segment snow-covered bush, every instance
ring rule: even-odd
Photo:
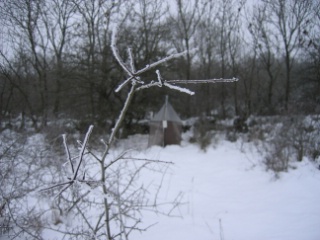
[[[40,219],[42,213],[34,206],[35,202],[31,201],[33,197],[34,191],[42,185],[41,181],[45,172],[44,166],[47,152],[39,149],[31,139],[25,134],[17,133],[10,130],[4,130],[0,136],[0,216],[2,229],[2,233],[7,237],[20,239],[22,237],[29,239],[40,239],[41,230],[43,226]]]
[[[319,137],[320,129],[320,121],[319,116],[274,116],[272,117],[253,117],[250,119],[249,130],[249,140],[256,142],[257,147],[262,148],[262,152],[266,153],[265,156],[265,163],[268,170],[272,170],[276,173],[283,171],[287,171],[290,167],[290,163],[301,161],[305,158],[315,160],[319,155],[319,149],[320,141]]]

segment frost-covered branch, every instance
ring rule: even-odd
[[[128,48],[128,53],[129,59],[131,70],[134,74],[136,71],[134,61],[132,50],[131,48]]]
[[[67,158],[69,162],[71,167],[72,173],[74,173],[74,169],[71,157],[69,148],[67,144],[66,138],[66,134],[64,134],[62,135],[63,141],[63,145],[64,145],[67,156]]]
[[[108,143],[109,147],[111,145],[115,138],[115,136],[118,131],[128,109],[135,91],[135,83],[133,83],[131,87],[130,92],[128,94],[124,105],[116,122],[115,126],[112,130],[111,136],[110,137]]]
[[[194,95],[194,92],[190,90],[176,85],[171,85],[174,84],[202,84],[207,83],[205,84],[212,83],[225,83],[236,82],[240,79],[236,78],[225,79],[221,78],[214,79],[194,80],[163,80],[158,70],[157,69],[156,73],[158,77],[158,81],[153,80],[148,84],[143,85],[137,88],[136,91],[138,91],[152,87],[156,86],[159,87],[165,86],[171,89],[175,90],[192,95]]]
[[[134,79],[134,76],[132,76],[127,79],[122,83],[115,89],[115,92],[119,92],[120,90]]]
[[[148,88],[156,86],[159,87],[165,86],[171,89],[175,90],[192,95],[195,93],[193,92],[188,89],[177,86],[176,86],[169,84],[167,80],[163,80],[163,79],[161,75],[159,70],[156,70],[156,73],[158,81],[151,81],[151,83],[144,85],[143,85],[136,89],[136,91],[137,91]]]
[[[162,87],[162,84],[158,84],[160,83],[153,80],[148,84],[146,84],[141,86],[136,89],[136,91],[138,91],[152,87],[158,86],[156,87]]]
[[[188,51],[184,51],[180,53],[173,54],[162,59],[156,62],[149,65],[146,65],[146,67],[136,72],[136,75],[139,75],[151,69],[156,67],[161,64],[171,60],[177,58],[184,56],[188,53]]]
[[[179,53],[172,54],[158,61],[151,64],[146,65],[143,69],[136,71],[134,64],[134,60],[132,50],[128,47],[128,53],[131,70],[130,71],[119,55],[119,51],[116,46],[117,42],[117,28],[114,28],[112,36],[112,41],[111,45],[113,53],[115,57],[119,64],[123,69],[130,77],[127,79],[118,86],[115,91],[118,92],[125,86],[131,82],[133,84],[141,84],[141,86],[135,88],[135,92],[140,90],[145,89],[156,86],[159,87],[165,86],[171,89],[192,95],[194,95],[194,92],[190,90],[176,85],[171,84],[189,84],[212,83],[218,83],[235,82],[239,80],[237,78],[223,79],[223,78],[199,80],[163,80],[160,74],[160,70],[156,70],[157,78],[158,81],[152,81],[145,85],[143,81],[141,81],[139,76],[143,73],[151,69],[156,67],[161,64],[170,60],[181,57],[188,54],[188,51],[186,51]],[[189,53],[196,50],[197,49],[192,49]]]
[[[165,82],[170,83],[177,84],[175,83],[182,84],[192,84],[209,83],[223,83],[232,82],[236,82],[240,79],[236,78],[225,79],[223,78],[219,78],[215,79],[216,78],[212,79],[196,80],[168,80]]]
[[[86,148],[86,146],[88,142],[88,141],[93,129],[93,125],[90,125],[90,126],[86,134],[84,141],[82,145],[81,150],[79,154],[79,157],[78,164],[75,170],[72,180],[75,180],[77,177],[79,169],[83,160],[84,153]]]
[[[157,77],[158,79],[158,83],[160,87],[162,84],[162,77],[159,70],[156,70]]]
[[[64,186],[59,192],[57,195],[58,196],[60,195],[77,180],[78,173],[81,165],[83,161],[86,148],[87,145],[91,134],[93,129],[93,125],[90,125],[90,126],[87,132],[83,143],[80,150],[78,158],[78,162],[75,170],[74,168],[69,149],[66,142],[66,137],[67,136],[63,135],[63,141],[64,145],[67,155],[68,161],[70,162],[72,174],[73,174],[73,177],[68,177],[69,181],[63,182],[64,183],[59,183],[54,185],[40,190],[41,191],[46,191],[55,188],[59,187]]]
[[[134,60],[131,48],[128,48],[129,63],[130,63],[131,70],[127,67],[120,55],[117,47],[117,43],[118,37],[117,38],[118,29],[119,28],[115,27],[112,33],[111,44],[112,51],[115,58],[124,71],[129,75],[129,78],[128,78],[118,86],[115,90],[115,92],[119,92],[125,86],[131,82],[134,84],[139,82],[143,86],[144,82],[140,80],[140,75],[145,72],[153,68],[154,68],[163,63],[171,60],[177,58],[181,57],[185,55],[189,52],[189,53],[194,51],[197,49],[194,49],[190,51],[186,51],[179,53],[172,54],[158,61],[151,64],[146,65],[146,67],[138,71],[136,71],[134,64]],[[153,86],[162,86],[161,80],[159,80],[159,74],[158,76],[159,71],[157,70],[158,79],[160,83],[154,84],[147,84],[147,86],[140,89],[147,88]],[[171,87],[171,85],[166,85],[170,88],[184,92],[187,92],[177,87]]]
[[[183,88],[179,86],[172,85],[166,82],[165,81],[163,85],[171,89],[176,90],[181,92],[186,93],[190,95],[194,95],[194,91],[193,93],[191,90],[184,88]]]
[[[117,61],[123,69],[123,71],[124,69],[131,78],[133,76],[132,72],[128,69],[121,57],[119,53],[119,51],[116,45],[117,41],[118,26],[117,28],[117,26],[113,28],[111,42],[111,47],[113,54]]]

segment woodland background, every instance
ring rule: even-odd
[[[113,125],[126,97],[126,91],[117,94],[114,90],[118,83],[126,78],[112,55],[110,45],[110,38],[113,27],[117,24],[120,28],[119,47],[121,56],[126,60],[128,46],[132,49],[137,69],[177,51],[196,49],[185,57],[161,66],[164,79],[198,79],[238,77],[239,81],[235,83],[187,86],[199,93],[194,96],[186,96],[182,93],[171,94],[165,89],[151,89],[136,95],[125,120],[126,128],[134,132],[133,124],[138,120],[145,119],[150,111],[157,111],[164,101],[164,95],[169,95],[170,101],[182,118],[204,115],[220,118],[239,116],[246,118],[251,115],[314,114],[320,112],[320,5],[318,1],[304,0],[268,0],[252,1],[218,0],[171,1],[155,0],[124,1],[80,0],[1,0],[0,5],[0,40],[0,119],[2,127],[11,125],[13,120],[19,116],[19,127],[23,129],[28,120],[37,131],[45,128],[50,120],[65,119],[77,119],[76,127],[80,129],[85,128],[92,123],[106,131]],[[143,75],[144,82],[155,80],[155,75]]]

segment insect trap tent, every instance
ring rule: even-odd
[[[156,145],[163,146],[175,144],[179,145],[181,141],[182,123],[181,119],[168,101],[168,97],[166,97],[165,103],[162,107],[158,113],[156,113],[149,123],[150,130],[149,133],[149,146]]]

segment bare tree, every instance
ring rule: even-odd
[[[0,137],[0,184],[3,186],[0,190],[0,227],[6,227],[2,229],[0,235],[9,236],[5,239],[17,239],[24,238],[41,239],[42,224],[41,217],[43,214],[36,204],[28,202],[32,194],[44,183],[40,183],[45,179],[43,173],[50,158],[50,151],[46,151],[41,148],[44,146],[36,146],[33,141],[28,141],[28,136],[8,130],[2,133]],[[55,155],[55,161],[57,160]]]
[[[52,49],[52,52],[50,52],[51,58],[53,58],[55,67],[54,71],[55,85],[53,105],[53,113],[57,116],[59,112],[61,103],[62,93],[61,95],[62,88],[62,84],[66,77],[65,76],[66,74],[64,70],[65,66],[64,62],[66,58],[66,47],[71,48],[71,42],[72,18],[75,14],[76,7],[68,0],[55,0],[51,2],[47,2],[45,6],[41,10],[41,16],[44,26],[47,37],[50,43],[50,49]]]
[[[111,71],[104,66],[103,70],[100,67],[101,62],[106,62],[105,55],[111,53],[106,49],[106,45],[109,45],[109,29],[114,13],[118,11],[122,1],[105,1],[95,0],[91,1],[79,0],[73,0],[72,2],[77,10],[78,17],[76,23],[75,22],[76,27],[74,31],[76,37],[80,37],[82,40],[77,43],[78,47],[81,51],[77,58],[81,69],[79,76],[80,84],[85,93],[84,92],[85,99],[83,99],[83,106],[87,108],[92,121],[97,113],[100,90],[110,91],[110,89],[106,89],[101,85],[103,72],[104,71]],[[87,97],[89,101],[85,101]],[[88,104],[89,102],[89,106],[85,106]]]
[[[226,77],[227,72],[230,72],[232,74],[239,74],[237,68],[237,63],[240,59],[240,50],[241,46],[240,39],[241,38],[240,33],[241,26],[240,25],[240,14],[244,6],[244,2],[240,1],[239,4],[237,1],[229,0],[227,1],[220,1],[220,3],[217,15],[218,17],[219,34],[218,43],[218,48],[217,52],[220,59],[220,74],[222,78]],[[228,98],[228,93],[224,84],[223,85],[220,91],[220,95],[222,111],[222,117],[225,118],[226,116],[226,101]],[[237,83],[235,83],[233,92],[235,112],[237,115],[239,114],[237,98]]]
[[[310,21],[305,23],[308,25],[306,29],[300,37],[300,44],[302,48],[302,54],[299,55],[300,59],[298,67],[299,80],[295,89],[298,98],[296,98],[299,103],[299,109],[306,113],[314,112],[318,113],[319,109],[320,81],[320,40],[319,42],[320,36],[319,30],[320,26],[320,3],[316,2],[313,2],[313,9],[312,14],[309,19]]]
[[[190,52],[190,50],[198,46],[195,41],[196,33],[197,28],[201,20],[202,14],[204,11],[206,4],[202,4],[201,0],[189,1],[176,0],[174,2],[176,11],[170,13],[171,15],[168,20],[170,25],[171,31],[171,41],[175,47],[176,50],[180,52],[185,50],[188,51],[186,58],[178,62],[179,66],[176,71],[179,78],[192,79],[193,72],[191,68],[192,64],[192,56],[193,56]],[[183,98],[183,102],[187,102],[187,107],[184,107],[182,113],[187,116],[190,116],[192,108],[192,103],[190,97],[186,96],[182,96],[179,98]]]
[[[27,59],[27,63],[30,63],[33,70],[29,69],[29,73],[34,75],[36,81],[34,84],[37,90],[35,94],[39,93],[39,100],[38,111],[41,116],[41,126],[46,126],[48,115],[48,108],[49,104],[48,99],[48,79],[47,75],[48,67],[47,59],[48,49],[48,40],[44,35],[42,31],[43,27],[41,23],[41,10],[43,7],[43,1],[35,1],[27,0],[25,1],[7,1],[1,8],[1,12],[5,15],[7,20],[10,25],[10,29],[14,36],[13,40],[16,41],[14,46],[19,48],[19,50]]]
[[[237,6],[235,2],[230,2],[228,15],[229,17],[227,21],[228,28],[227,41],[228,54],[230,59],[229,64],[230,72],[232,76],[239,76],[239,63],[241,60],[241,56],[245,53],[240,49],[244,46],[241,34],[242,23],[241,20],[241,14],[243,11],[246,1],[240,1]],[[236,81],[233,85],[233,93],[235,114],[238,116],[244,114],[239,111],[238,94],[238,84]]]
[[[266,5],[258,7],[254,7],[252,19],[249,24],[249,31],[253,39],[254,47],[258,53],[257,59],[262,67],[262,70],[266,71],[267,80],[268,78],[266,89],[267,96],[266,97],[267,101],[263,101],[263,107],[264,109],[266,104],[270,113],[274,112],[275,105],[276,101],[275,96],[276,89],[275,88],[279,78],[282,68],[281,60],[280,57],[275,55],[275,52],[279,51],[279,47],[278,44],[279,40],[275,34],[270,27],[269,21],[269,17],[264,9]],[[261,81],[265,81],[263,75]],[[265,99],[264,95],[261,99]]]
[[[278,34],[279,34],[284,56],[285,62],[286,71],[285,90],[285,101],[284,106],[285,110],[289,110],[289,106],[291,87],[292,75],[291,77],[294,59],[298,51],[299,41],[302,31],[308,31],[308,29],[303,29],[307,26],[306,23],[311,15],[312,1],[308,0],[298,1],[300,0],[289,0],[291,1],[279,0],[273,1],[267,0],[263,0],[264,10],[269,17],[270,24],[273,26],[273,30]]]
[[[3,114],[3,119],[9,115],[16,110],[20,111],[22,116],[22,120],[20,126],[21,130],[24,126],[24,118],[25,114],[30,118],[32,122],[32,126],[36,129],[38,129],[38,119],[36,110],[33,103],[26,84],[26,77],[13,62],[10,61],[4,53],[0,51],[0,55],[3,61],[0,65],[0,72],[2,80],[3,91],[1,96],[2,100],[1,106],[2,110],[1,114]],[[20,103],[23,102],[23,104]],[[10,121],[10,115],[9,118]]]
[[[178,10],[177,16],[171,16],[170,20],[173,24],[173,42],[175,46],[178,51],[186,50],[188,52],[186,56],[185,77],[187,80],[191,78],[191,64],[192,60],[191,56],[190,51],[194,46],[192,46],[192,40],[196,31],[198,25],[201,19],[201,15],[205,9],[205,5],[202,5],[199,0],[185,2],[181,0],[176,0],[175,3]]]
[[[215,51],[217,46],[218,32],[218,27],[215,21],[216,12],[217,4],[213,1],[209,1],[202,17],[202,19],[197,28],[196,41],[198,44],[198,53],[200,65],[199,74],[200,78],[211,77],[218,74],[219,68],[214,68],[211,66],[218,66],[218,60],[216,57]],[[208,115],[214,109],[217,99],[214,98],[213,91],[214,91],[213,86],[202,85],[198,87],[200,87],[203,94],[200,96],[196,96],[197,104],[198,108],[196,109],[199,110],[198,115],[205,111]]]
[[[206,8],[202,15],[202,19],[197,29],[197,39],[196,41],[199,46],[200,66],[201,71],[200,75],[210,76],[215,75],[221,76],[222,78],[226,76],[228,71],[233,76],[238,76],[238,63],[240,59],[241,48],[240,15],[244,3],[240,2],[239,6],[236,1],[206,1]],[[200,101],[201,102],[205,103],[207,113],[213,110],[212,109],[218,105],[222,108],[222,114],[224,118],[226,114],[226,94],[225,87],[222,85],[217,86],[217,92],[219,92],[219,96],[214,96],[214,95],[208,86],[204,86],[203,92],[205,93]],[[237,91],[237,83],[234,83],[233,93],[235,110],[236,114],[238,114]],[[215,101],[220,103],[214,105]]]
[[[137,4],[137,10],[133,12],[132,20],[136,23],[134,27],[130,24],[128,33],[134,36],[130,43],[134,55],[137,66],[142,67],[146,63],[161,57],[161,44],[168,34],[168,30],[165,24],[165,18],[169,7],[165,5],[163,1],[155,0],[157,1],[143,0],[139,0]]]

